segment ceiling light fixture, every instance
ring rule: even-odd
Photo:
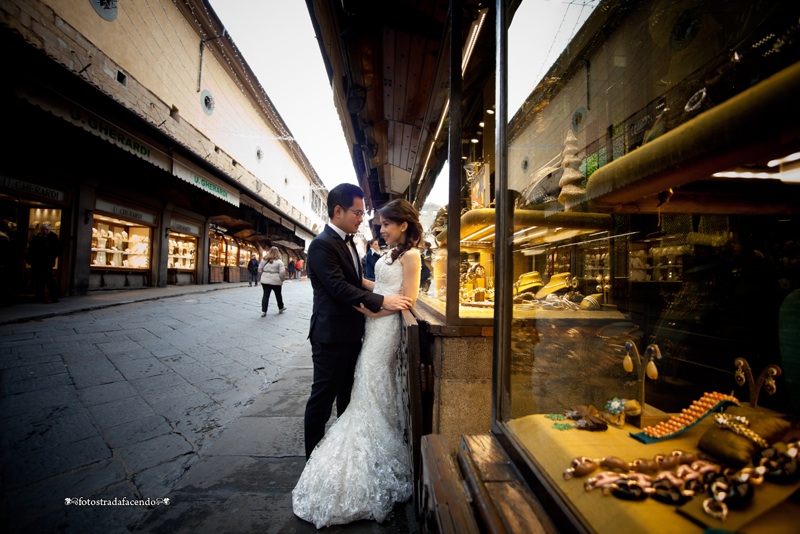
[[[476,42],[489,9],[484,9],[481,13],[478,21],[473,23],[470,36],[464,50],[462,52],[462,78],[470,59]],[[422,170],[419,176],[418,185],[420,185],[426,173],[430,158],[434,149],[435,144],[440,134],[449,111],[449,97],[444,106],[443,110],[432,141],[429,148]]]
[[[775,167],[787,163],[795,161],[800,160],[800,152],[796,152],[782,158],[777,159],[769,161],[767,164],[768,167]]]

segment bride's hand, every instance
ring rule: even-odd
[[[356,310],[363,314],[367,317],[375,318],[377,315],[377,313],[372,311],[365,307],[363,303],[362,303],[358,306],[353,306]]]

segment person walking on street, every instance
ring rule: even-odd
[[[261,317],[265,317],[267,312],[270,296],[270,294],[274,291],[277,303],[279,309],[279,313],[283,313],[286,309],[282,296],[282,284],[286,277],[286,270],[281,258],[280,252],[277,248],[273,246],[259,265],[258,269],[259,279],[263,289]]]
[[[313,305],[309,333],[312,351],[313,371],[313,382],[304,417],[305,452],[307,458],[322,439],[335,399],[338,416],[342,415],[349,404],[357,358],[361,349],[366,317],[358,310],[362,305],[374,312],[382,310],[398,311],[412,307],[414,299],[398,294],[381,295],[365,289],[359,258],[351,236],[358,231],[364,217],[364,192],[356,185],[345,183],[336,186],[328,193],[327,204],[329,220],[321,233],[314,238],[309,247],[306,267],[313,291]]]
[[[39,233],[32,238],[28,250],[28,262],[31,266],[35,295],[37,300],[43,302],[58,302],[59,291],[58,286],[53,274],[53,269],[61,251],[61,245],[58,236],[53,233],[49,224],[42,224]]]
[[[297,278],[300,279],[302,278],[302,274],[304,265],[304,262],[302,258],[298,258],[296,262],[296,268]]]
[[[288,267],[289,279],[294,279],[295,277],[296,267],[295,260],[291,259],[288,264]]]
[[[249,277],[248,284],[249,287],[254,286],[258,286],[259,281],[258,276],[259,262],[255,253],[253,253],[250,260],[248,264]]]

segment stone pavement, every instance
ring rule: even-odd
[[[239,532],[313,532],[315,527],[296,518],[291,512],[291,491],[304,465],[302,416],[311,381],[310,346],[306,339],[311,307],[311,289],[308,281],[287,281],[283,291],[288,312],[278,315],[273,296],[268,316],[260,318],[260,288],[248,288],[246,284],[220,284],[95,293],[85,297],[68,297],[55,304],[22,304],[0,309],[0,488],[0,521],[6,532]],[[399,505],[386,523],[363,522],[327,530],[333,532],[418,532],[412,502]],[[110,506],[96,502],[149,500],[149,505]]]

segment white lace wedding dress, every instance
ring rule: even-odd
[[[311,455],[292,494],[293,511],[299,517],[314,524],[318,528],[366,519],[382,522],[391,511],[395,503],[407,500],[412,495],[412,479],[409,455],[404,436],[403,408],[397,366],[401,322],[399,312],[386,317],[366,319],[365,338],[357,363],[350,403],[344,413],[331,427]],[[399,293],[402,285],[402,267],[399,261],[386,263],[383,256],[376,265],[375,292],[383,295]]]

